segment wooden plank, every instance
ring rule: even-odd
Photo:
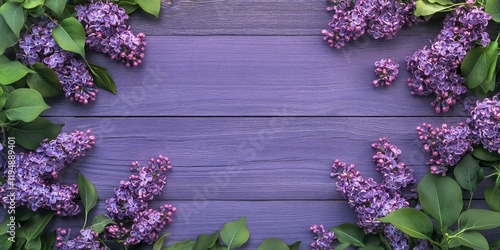
[[[275,0],[271,1],[261,0],[213,0],[209,1],[193,0],[162,1],[162,9],[158,19],[143,13],[133,14],[129,20],[134,32],[143,32],[149,35],[274,35],[321,35],[321,30],[328,28],[327,24],[331,19],[333,14],[326,11],[327,3],[323,0],[312,1],[308,0]],[[421,31],[414,33],[422,35]]]
[[[337,158],[348,163],[354,163],[366,178],[372,177],[380,181],[380,174],[376,172],[372,159],[374,152],[370,145],[380,137],[385,136],[403,151],[402,160],[415,169],[415,176],[420,179],[429,168],[424,164],[429,158],[428,154],[422,150],[416,134],[415,127],[425,121],[436,125],[446,121],[450,124],[458,123],[462,118],[196,118],[77,118],[66,121],[65,131],[76,129],[93,129],[98,138],[94,149],[89,152],[87,157],[80,159],[64,172],[60,179],[74,184],[77,171],[84,173],[96,186],[101,197],[109,197],[121,179],[128,179],[130,163],[136,160],[144,163],[150,158],[162,154],[170,157],[174,167],[168,178],[166,193],[162,196],[166,199],[184,200],[188,199],[241,200],[320,200],[343,199],[335,190],[335,181],[329,177],[332,162]],[[68,119],[58,118],[62,122]]]
[[[165,246],[180,240],[195,240],[198,234],[208,234],[221,229],[225,223],[247,216],[247,223],[251,235],[249,241],[243,250],[255,249],[264,239],[272,237],[279,238],[290,244],[296,241],[302,241],[302,249],[307,249],[312,240],[312,235],[308,228],[315,224],[322,224],[328,228],[344,223],[356,223],[356,216],[353,210],[343,201],[255,201],[249,202],[237,201],[210,201],[194,205],[190,202],[182,201],[155,201],[150,204],[151,208],[156,208],[166,203],[176,206],[177,211],[173,217],[173,222],[165,228],[163,232],[171,233],[165,242]],[[81,230],[84,217],[80,214],[74,218],[57,218],[51,222],[49,228],[53,229],[57,227],[70,228],[75,231]],[[100,200],[96,209],[91,212],[90,218],[100,213],[106,213],[105,202]],[[498,231],[490,230],[481,232],[490,240],[498,238]],[[484,202],[477,202],[474,207],[485,208]],[[5,211],[1,210],[0,216],[4,216]]]
[[[428,37],[405,37],[389,42],[367,40],[345,50],[335,50],[328,47],[320,37],[292,37],[288,36],[272,37],[251,36],[229,37],[148,37],[149,46],[142,66],[130,69],[117,62],[100,55],[91,56],[89,61],[108,67],[118,86],[118,96],[102,91],[96,102],[86,106],[70,102],[64,98],[58,98],[50,102],[52,109],[46,112],[46,116],[229,116],[437,116],[430,104],[432,97],[416,97],[411,95],[406,82],[407,76],[404,58],[428,42]],[[383,57],[392,58],[401,65],[399,78],[392,86],[375,88],[372,83],[375,77],[373,63]],[[445,116],[463,115],[460,104]]]

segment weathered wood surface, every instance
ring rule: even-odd
[[[406,82],[408,75],[404,58],[428,42],[429,37],[403,37],[389,42],[370,40],[339,50],[332,49],[318,36],[168,36],[148,37],[148,45],[144,63],[138,68],[125,69],[123,65],[100,55],[90,58],[91,62],[107,66],[117,82],[119,95],[115,96],[104,91],[100,92],[97,102],[84,106],[59,98],[50,103],[54,108],[46,112],[48,116],[259,116],[437,116],[430,104],[432,97],[417,97],[411,95]],[[375,79],[373,63],[384,57],[391,58],[400,64],[400,77],[390,88],[375,88],[371,82]],[[460,107],[456,107],[445,116],[463,115]]]
[[[302,249],[307,249],[311,241],[310,226],[318,223],[330,227],[346,222],[355,222],[355,215],[335,189],[335,182],[329,175],[334,158],[355,163],[365,176],[380,179],[371,158],[374,152],[370,145],[380,137],[386,137],[403,150],[402,159],[415,170],[418,179],[426,172],[427,153],[423,152],[417,139],[415,127],[425,122],[437,125],[442,123],[455,124],[465,119],[459,105],[448,114],[435,114],[430,105],[431,97],[414,97],[408,91],[404,58],[425,45],[440,31],[439,21],[402,29],[394,41],[382,41],[364,38],[339,51],[328,47],[320,33],[332,16],[325,11],[326,3],[322,0],[177,0],[163,2],[159,21],[140,13],[130,18],[134,32],[146,32],[148,45],[144,62],[140,67],[130,69],[101,55],[90,55],[90,61],[108,68],[118,84],[118,96],[102,91],[96,102],[84,107],[61,98],[50,100],[51,109],[43,114],[52,120],[66,124],[64,131],[92,129],[98,138],[95,147],[65,171],[60,180],[74,184],[77,171],[81,171],[95,184],[100,196],[98,208],[92,214],[104,213],[104,200],[111,195],[121,179],[128,179],[130,162],[137,160],[143,162],[160,154],[170,157],[174,167],[169,174],[165,191],[152,205],[171,203],[179,208],[172,224],[165,229],[172,234],[165,244],[184,239],[195,239],[198,233],[210,233],[221,228],[224,223],[247,215],[251,238],[246,249],[256,249],[262,239],[276,237],[291,243],[297,240],[303,241]],[[399,79],[389,88],[373,88],[373,62],[387,56],[401,64]],[[80,216],[73,219],[58,219],[51,225],[78,228],[84,219]],[[499,238],[498,232],[489,231],[488,238]],[[479,207],[485,207],[484,201],[479,201]]]

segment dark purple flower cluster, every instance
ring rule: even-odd
[[[351,40],[355,40],[367,32],[376,39],[383,38],[388,39],[393,39],[398,31],[405,25],[411,25],[419,20],[414,16],[415,6],[415,1],[411,0],[408,4],[397,0],[357,0],[353,1],[339,0],[331,0],[333,5],[326,9],[334,12],[332,20],[329,24],[332,30],[323,30],[324,38],[332,47],[341,48],[345,46],[345,43]]]
[[[377,170],[384,174],[384,179],[383,184],[378,184],[372,178],[364,179],[359,171],[356,170],[353,164],[349,165],[336,159],[333,165],[331,176],[337,179],[336,185],[337,189],[347,200],[349,205],[355,209],[358,217],[357,225],[364,229],[365,233],[383,233],[391,246],[395,249],[409,249],[408,240],[408,236],[395,228],[391,225],[382,223],[376,219],[387,215],[393,211],[400,208],[409,206],[409,202],[402,195],[401,188],[409,184],[415,182],[412,173],[404,163],[400,162],[399,157],[401,151],[386,139],[382,138],[379,142],[372,145],[375,149],[379,150],[373,158],[377,165]]]
[[[87,5],[79,5],[75,7],[77,18],[85,27],[87,36],[86,43],[90,49],[107,54],[114,60],[119,60],[127,66],[136,66],[140,64],[143,57],[146,43],[144,40],[146,36],[142,33],[134,35],[130,29],[130,27],[125,24],[125,20],[129,18],[124,9],[120,7],[115,3],[98,1]]]
[[[385,138],[380,138],[378,142],[372,144],[373,148],[377,149],[376,153],[373,157],[373,161],[376,162],[376,170],[383,174],[383,181],[381,185],[389,192],[399,192],[400,189],[406,187],[411,184],[416,182],[413,176],[413,169],[409,168],[404,162],[400,161],[399,156],[401,154],[401,150],[394,145],[391,144],[390,141]]]
[[[465,101],[465,109],[469,114],[469,118],[466,120],[471,129],[471,132],[474,137],[474,142],[482,144],[484,148],[491,152],[496,152],[500,153],[500,103],[497,95],[490,99],[486,98],[483,100],[479,100],[475,103],[469,100]]]
[[[431,124],[422,123],[422,126],[417,127],[419,138],[423,145],[423,149],[431,155],[430,161],[426,163],[430,166],[431,173],[436,174],[440,174],[444,176],[449,167],[454,166],[459,162],[463,155],[473,150],[472,145],[474,143],[472,130],[465,124],[461,123],[457,126],[452,126],[448,128],[447,124],[442,124],[441,128],[433,128]]]
[[[94,232],[88,227],[80,230],[79,235],[72,239],[69,238],[71,233],[71,229],[65,229],[57,228],[56,233],[56,239],[55,248],[62,250],[76,250],[85,249],[100,250],[104,250],[108,248],[102,246],[98,240],[98,233]]]
[[[177,209],[170,205],[161,206],[159,210],[149,209],[149,202],[156,196],[161,194],[163,189],[166,184],[166,171],[172,168],[168,158],[160,155],[157,159],[151,159],[147,165],[141,167],[138,162],[133,162],[131,170],[138,172],[138,175],[131,175],[128,181],[120,181],[120,186],[114,190],[114,196],[106,200],[106,208],[110,217],[120,224],[106,227],[105,232],[106,238],[115,239],[126,237],[124,241],[124,245],[132,245],[144,242],[151,244],[158,239],[159,233],[167,224],[171,222],[171,215]],[[125,228],[126,221],[133,221],[130,229]]]
[[[98,91],[94,86],[93,80],[87,66],[77,54],[63,50],[55,41],[52,35],[52,31],[56,24],[54,21],[44,17],[29,28],[21,37],[19,41],[19,52],[17,56],[24,65],[31,65],[37,62],[47,65],[50,69],[54,70],[58,77],[62,88],[67,98],[71,100],[86,104],[90,101],[94,101]]]
[[[398,72],[399,64],[394,62],[393,60],[385,58],[375,62],[374,65],[376,68],[374,72],[378,79],[374,80],[373,83],[375,87],[382,86],[389,86],[398,76],[399,70]]]
[[[458,68],[468,51],[474,47],[476,41],[480,41],[483,46],[486,46],[490,40],[488,34],[485,30],[491,16],[485,12],[482,7],[480,8],[473,6],[462,5],[457,7],[454,12],[448,14],[445,19],[443,28],[438,36],[432,43],[430,47],[425,46],[424,48],[417,51],[410,57],[406,57],[407,67],[411,75],[408,79],[408,85],[413,95],[420,95],[425,96],[433,93],[437,98],[431,103],[437,113],[449,111],[450,107],[454,105],[468,89],[462,84],[466,81],[458,72]]]
[[[78,190],[76,185],[65,185],[58,182],[52,183],[53,180],[57,178],[59,173],[73,161],[77,158],[85,155],[85,151],[91,148],[94,143],[94,138],[89,131],[84,132],[78,131],[69,134],[63,133],[59,134],[57,138],[50,141],[46,140],[42,142],[40,147],[33,152],[27,154],[21,153],[16,155],[16,166],[15,173],[9,173],[6,169],[3,175],[7,178],[13,174],[15,177],[14,183],[16,188],[15,197],[16,206],[26,206],[34,211],[43,208],[53,210],[60,216],[73,216],[80,212],[80,206],[74,201],[78,194]],[[0,189],[0,201],[5,207],[9,205],[9,197],[13,193],[5,183]]]
[[[310,229],[315,236],[314,237],[315,242],[311,243],[312,250],[332,250],[335,248],[331,245],[336,238],[336,237],[333,231],[326,231],[323,225],[315,225],[310,228]]]

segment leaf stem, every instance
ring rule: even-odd
[[[470,194],[469,202],[468,203],[467,210],[469,210],[471,205],[472,199],[473,201],[473,196],[476,190],[476,188],[475,188],[469,192]]]

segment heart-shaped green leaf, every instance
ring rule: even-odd
[[[443,231],[456,222],[463,208],[462,193],[460,187],[455,180],[447,176],[439,176],[428,172],[422,179],[417,186],[417,190],[422,207],[424,212],[430,215],[439,223],[440,227]]]
[[[242,217],[241,219],[231,222],[225,224],[222,229],[220,233],[221,239],[225,243],[229,250],[241,247],[244,244],[248,241],[249,237],[249,231],[247,227],[246,221],[246,217]]]
[[[55,27],[54,28],[52,33],[53,37],[59,46],[65,50],[73,52],[78,54],[85,58],[85,44],[86,34],[84,29],[82,25],[76,18],[72,17],[68,17]]]
[[[30,122],[36,119],[41,113],[43,111],[50,108],[44,101],[40,93],[32,89],[21,88],[23,89],[17,89],[11,92],[9,97],[6,102],[4,107],[6,116],[12,121],[17,121]]]

